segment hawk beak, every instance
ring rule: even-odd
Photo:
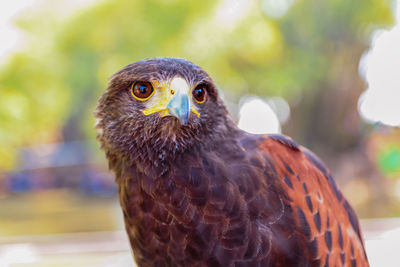
[[[182,125],[187,125],[190,117],[191,112],[200,117],[200,113],[196,109],[195,107],[192,107],[191,96],[191,92],[189,84],[183,78],[179,77],[175,77],[168,85],[161,86],[160,93],[156,101],[156,104],[147,108],[143,110],[143,114],[147,116],[154,113],[159,112],[161,117],[170,116],[168,115],[174,116],[179,119]]]
[[[187,125],[189,119],[190,109],[190,101],[188,93],[183,90],[178,90],[173,97],[169,102],[167,106],[167,108],[170,114],[178,118],[182,125]]]
[[[171,80],[169,91],[170,97],[171,97],[167,105],[167,107],[169,114],[178,118],[182,125],[187,125],[189,118],[190,114],[191,106],[189,95],[190,88],[186,80],[180,77],[176,77]]]

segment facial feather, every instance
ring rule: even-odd
[[[100,99],[95,114],[97,120],[96,127],[98,131],[97,137],[101,144],[102,148],[108,150],[109,154],[116,155],[132,162],[137,161],[141,164],[149,162],[158,166],[162,166],[160,173],[164,173],[168,169],[167,162],[171,162],[176,155],[216,137],[226,134],[226,126],[231,124],[225,107],[220,99],[215,85],[211,78],[199,67],[183,59],[161,58],[146,59],[127,66],[112,76],[107,89]],[[165,105],[168,99],[167,90],[174,90],[174,93],[187,93],[190,97],[191,115],[186,126],[181,124],[176,117],[167,115],[161,105]],[[150,82],[155,85],[156,92],[148,101],[137,101],[131,94],[131,87],[136,81],[145,82]],[[191,91],[199,84],[204,84],[207,88],[207,100],[203,103],[198,103],[192,99]]]

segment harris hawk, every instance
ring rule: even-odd
[[[362,235],[356,214],[336,185],[329,170],[313,153],[283,135],[257,135],[244,132],[235,126],[218,94],[216,86],[208,74],[198,66],[184,59],[172,58],[151,58],[128,65],[113,75],[95,110],[97,138],[108,159],[110,169],[114,172],[127,233],[136,263],[142,266],[368,266]]]

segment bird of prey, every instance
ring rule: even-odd
[[[246,133],[238,128],[230,117],[213,80],[202,68],[184,59],[159,57],[143,60],[126,66],[111,77],[108,87],[99,100],[95,113],[98,133],[97,138],[108,159],[110,169],[114,172],[127,233],[135,260],[139,266],[357,266],[369,266],[357,216],[336,185],[329,170],[314,154],[284,135],[258,135]]]

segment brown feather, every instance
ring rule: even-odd
[[[100,99],[95,113],[98,120],[98,139],[108,158],[110,167],[115,172],[126,228],[134,256],[139,266],[348,266],[368,266],[357,218],[354,212],[337,187],[329,172],[316,156],[287,137],[280,135],[252,135],[239,130],[231,120],[210,77],[199,67],[182,59],[166,58],[155,58],[131,64],[111,77],[109,87]],[[201,117],[191,116],[188,126],[180,125],[177,119],[172,117],[161,118],[157,113],[145,117],[141,112],[144,106],[129,95],[129,87],[135,81],[165,80],[180,75],[193,87],[200,83],[207,84],[209,99],[199,106]]]

